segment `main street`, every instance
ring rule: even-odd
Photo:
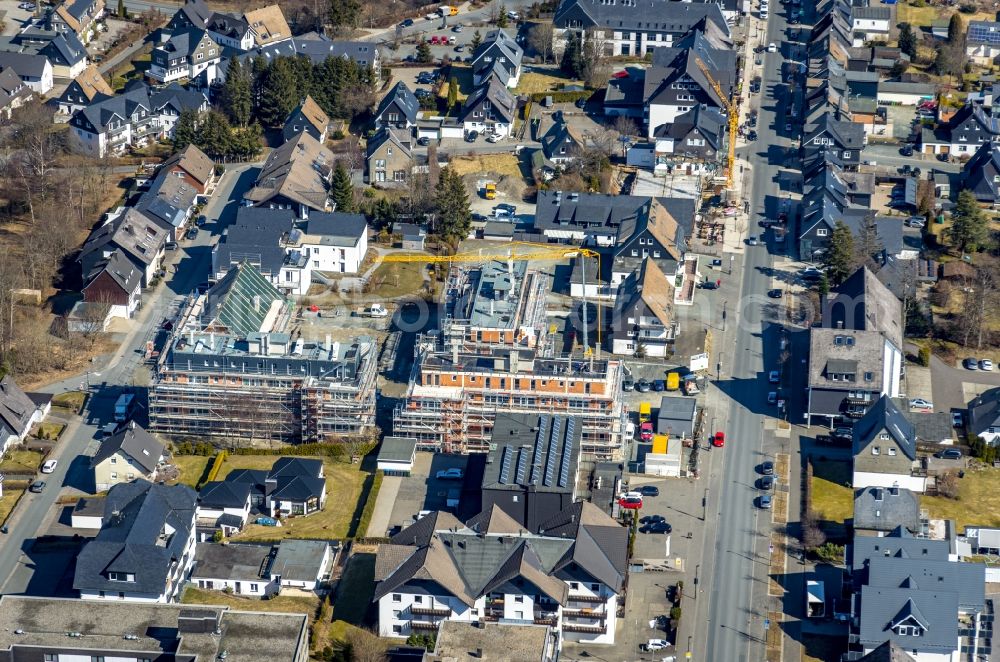
[[[33,539],[44,533],[41,529],[65,485],[88,493],[93,490],[92,474],[89,469],[89,458],[98,447],[98,428],[110,421],[114,401],[122,387],[133,385],[146,342],[154,337],[160,324],[178,302],[208,276],[212,244],[235,216],[242,194],[252,182],[255,172],[249,163],[229,167],[213,196],[203,210],[208,220],[204,231],[194,241],[183,241],[177,253],[168,253],[167,280],[143,293],[143,304],[131,330],[113,355],[96,359],[90,372],[55,383],[41,391],[59,393],[91,385],[91,398],[83,417],[73,420],[48,458],[58,460],[56,471],[45,477],[48,487],[39,494],[26,492],[8,522],[8,534],[0,536],[0,585],[5,593],[35,592],[33,588],[41,582],[33,576],[39,569],[46,573],[63,572],[64,568],[41,568],[32,551]],[[170,272],[176,264],[176,274]]]
[[[708,500],[709,527],[699,591],[703,591],[696,614],[699,627],[693,658],[711,661],[763,660],[764,654],[768,559],[767,534],[770,528],[771,511],[755,509],[755,468],[767,458],[763,450],[768,370],[776,367],[763,364],[765,330],[762,315],[772,262],[771,252],[785,249],[773,244],[769,246],[747,247],[742,264],[741,300],[730,317],[730,329],[715,360],[720,364],[720,402],[728,402],[728,417],[724,404],[719,414],[727,437],[720,478],[708,477],[712,487]],[[749,161],[748,191],[744,188],[750,204],[749,232],[755,232],[759,219],[776,217],[779,201],[783,196],[778,171],[796,157],[792,139],[784,129],[788,115],[780,69],[783,56],[788,54],[788,45],[782,43],[785,32],[784,9],[774,5],[761,44],[778,43],[779,53],[762,53],[762,87],[757,128],[758,140],[740,151]]]

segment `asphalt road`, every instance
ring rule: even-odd
[[[240,198],[255,176],[249,163],[230,167],[215,193],[202,212],[209,218],[204,231],[193,241],[182,240],[177,252],[167,254],[167,281],[143,293],[143,304],[134,327],[114,355],[96,358],[90,373],[72,377],[39,390],[52,393],[61,393],[90,385],[91,399],[82,418],[72,422],[49,458],[58,460],[56,471],[44,477],[48,487],[40,494],[26,493],[8,524],[9,534],[0,535],[0,584],[4,593],[22,593],[30,591],[33,573],[40,569],[50,572],[59,569],[41,568],[31,552],[32,544],[64,486],[88,492],[93,491],[93,479],[89,467],[89,458],[98,446],[97,434],[100,427],[110,421],[114,401],[124,386],[133,384],[145,342],[153,337],[161,322],[177,302],[207,277],[210,264],[211,247],[223,230],[235,217]],[[176,273],[172,271],[171,265],[177,265]]]
[[[721,485],[709,499],[710,519],[715,519],[715,544],[704,575],[704,589],[709,595],[707,627],[700,629],[707,637],[695,648],[706,652],[697,659],[737,661],[762,659],[766,594],[764,575],[767,569],[766,540],[757,527],[770,528],[770,512],[756,509],[755,468],[764,458],[762,451],[763,414],[766,410],[767,370],[762,361],[764,332],[762,317],[773,259],[764,245],[747,249],[742,264],[741,306],[730,320],[736,323],[735,338],[727,338],[719,356],[722,378],[717,384],[730,401]],[[785,43],[778,53],[763,53],[763,90],[759,101],[758,140],[749,147],[750,187],[751,231],[763,217],[775,217],[782,192],[778,171],[795,155],[790,138],[785,131],[785,85],[781,82],[780,67],[783,56],[789,53]],[[781,43],[785,28],[782,9],[773,6],[763,43]]]

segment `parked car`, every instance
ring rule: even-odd
[[[657,522],[653,522],[640,528],[640,531],[644,533],[655,533],[670,534],[672,531],[672,526],[668,523],[664,521],[659,521]]]
[[[963,360],[963,365],[965,369],[970,370],[978,370],[979,366],[978,360],[970,357]]]
[[[931,410],[933,409],[933,403],[922,398],[910,399],[909,404],[910,408],[914,409]]]
[[[767,52],[771,53],[775,53],[778,49],[776,43],[772,42],[768,44],[767,48]]]
[[[833,432],[833,436],[837,438],[844,439],[853,439],[853,432],[852,428],[844,426],[840,426],[835,428]]]
[[[644,496],[650,496],[652,497],[659,496],[659,490],[657,486],[648,485],[640,487],[639,492]]]
[[[185,235],[186,239],[191,240],[196,239],[199,234],[199,230],[196,226],[188,229]]]
[[[767,297],[775,299],[779,299],[783,297],[783,289],[772,289],[767,292]]]
[[[778,370],[773,370],[769,372],[768,379],[769,383],[780,383],[780,374]]]
[[[649,639],[644,646],[645,652],[651,652],[660,651],[666,649],[670,644],[666,640],[662,639]]]
[[[665,391],[665,380],[658,379],[653,381],[653,391],[658,392]]]
[[[487,142],[492,143],[497,143],[503,140],[503,138],[500,134],[492,133],[486,138]]]
[[[956,460],[962,458],[962,453],[959,449],[955,449],[945,449],[938,452],[934,454],[934,457],[940,459],[947,459]]]
[[[418,88],[414,91],[414,95],[419,99],[429,98],[433,95],[430,91],[424,88]]]
[[[636,385],[636,391],[644,393],[651,391],[651,385],[649,381],[644,378],[638,381]]]
[[[631,495],[627,495],[619,499],[619,505],[625,509],[632,509],[634,510],[641,509],[643,504],[642,497],[637,495],[633,496]]]
[[[815,267],[809,267],[802,269],[799,273],[800,277],[806,280],[818,280],[823,276],[823,272]]]
[[[652,441],[653,436],[653,424],[649,421],[645,421],[640,424],[640,440],[646,442]]]
[[[207,221],[207,217],[203,214],[197,218],[196,222],[196,226],[200,228],[204,226],[205,225]]]
[[[763,491],[771,491],[774,486],[774,477],[771,475],[767,475],[760,477],[757,481],[757,488]]]
[[[926,223],[925,217],[915,215],[909,217],[906,222],[907,227],[919,228],[923,228]]]
[[[45,489],[46,483],[45,481],[35,481],[29,486],[29,491],[35,493],[41,493]]]
[[[465,141],[470,143],[474,143],[477,139],[479,134],[477,130],[472,130],[467,132],[465,136]]]
[[[431,141],[429,137],[427,136],[422,136],[424,137],[420,137],[417,141],[417,144],[421,146],[429,146],[429,145]]]
[[[909,144],[903,146],[900,150],[900,155],[908,157],[913,156],[914,152],[913,146]]]
[[[774,463],[768,460],[761,463],[759,470],[761,474],[766,476],[774,474]]]
[[[713,290],[718,289],[719,285],[718,285],[717,281],[706,280],[698,284],[701,289]]]
[[[437,479],[446,480],[461,480],[463,477],[463,472],[461,468],[452,468],[437,471],[435,475]]]
[[[772,496],[769,494],[762,494],[757,499],[757,504],[759,508],[764,509],[768,509],[772,508]]]
[[[964,418],[962,412],[956,411],[952,411],[952,418],[953,426],[959,428],[963,427],[964,423]]]
[[[750,130],[747,134],[747,140],[751,142],[755,141],[758,139],[758,135],[756,131],[754,130]]]
[[[49,474],[53,473],[58,463],[58,460],[47,460],[41,467],[41,473],[45,474]]]
[[[630,392],[634,390],[635,384],[634,380],[629,376],[623,377],[622,387],[623,391]]]
[[[665,521],[664,516],[656,514],[644,516],[639,520],[641,524],[646,524]]]
[[[461,33],[463,30],[463,26],[459,25],[455,25],[452,29],[453,32],[457,33]]]
[[[992,371],[994,366],[992,361],[988,359],[983,359],[979,361],[979,369],[985,371]]]
[[[758,239],[757,235],[749,235],[747,239],[747,244],[750,246],[754,246],[758,245]]]
[[[722,448],[725,444],[725,434],[721,431],[717,431],[711,439],[712,446]]]
[[[412,20],[408,18],[401,22],[399,25],[404,28],[413,26],[414,24],[413,18]]]

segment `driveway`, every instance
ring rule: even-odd
[[[977,394],[987,389],[1000,386],[1000,373],[996,372],[972,371],[949,365],[932,355],[930,367],[933,392],[933,399],[936,411],[949,411],[953,409],[965,409],[969,400]]]

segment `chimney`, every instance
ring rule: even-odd
[[[486,659],[486,655],[483,649],[484,648],[476,648],[476,656],[477,658],[482,660]]]
[[[838,321],[837,324],[837,329],[843,329],[844,327],[844,322],[842,321]]]

